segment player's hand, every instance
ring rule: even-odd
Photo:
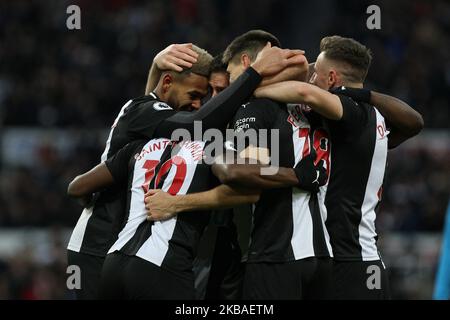
[[[278,73],[287,67],[291,66],[296,65],[307,63],[303,50],[297,50],[283,49],[276,47],[271,46],[269,41],[266,46],[259,52],[254,62],[251,66],[263,77],[271,76]]]
[[[294,170],[296,174],[299,181],[297,187],[303,190],[308,191],[315,193],[319,192],[319,187],[326,184],[328,178],[327,174],[327,170],[325,168],[325,162],[326,161],[322,160],[315,164],[315,152],[305,157],[295,166]]]
[[[192,43],[185,43],[183,44],[174,44],[170,45],[155,56],[154,61],[157,67],[161,70],[169,70],[178,72],[182,72],[184,68],[191,68],[193,63],[197,62],[198,54],[192,50]]]
[[[301,81],[305,82],[307,78],[308,72],[308,65],[305,57],[305,63],[299,64],[294,65],[287,67],[280,72],[272,76],[264,77],[262,81],[259,86],[260,87],[266,86],[275,83],[285,81]]]
[[[168,220],[177,214],[175,210],[175,201],[176,197],[169,194],[165,192],[160,189],[150,189],[145,196],[145,206],[147,213],[147,220],[152,221]]]

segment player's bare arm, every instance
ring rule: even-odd
[[[424,128],[424,122],[422,116],[409,105],[401,100],[391,96],[376,92],[371,91],[370,103],[376,107],[389,123],[390,127],[390,131],[388,143],[389,148],[394,148],[403,142],[419,133]]]
[[[250,146],[240,153],[245,156],[246,160],[252,158],[261,163],[255,164],[248,164],[226,163],[226,157],[217,157],[212,167],[212,171],[215,175],[222,183],[236,188],[255,189],[268,189],[290,187],[297,187],[309,192],[317,192],[319,186],[323,185],[327,179],[327,175],[322,163],[314,164],[315,158],[311,155],[305,157],[293,168],[279,167],[274,170],[275,174],[262,174],[262,169],[269,167],[268,149]],[[317,184],[314,182],[317,178]]]
[[[222,209],[229,208],[245,204],[256,203],[259,199],[259,190],[252,190],[254,191],[233,188],[226,185],[220,185],[210,190],[184,195],[178,195],[174,196],[159,189],[149,190],[145,198],[148,220],[158,221],[159,220],[166,220],[171,218],[179,213],[189,211],[197,210],[206,211],[216,209]]]
[[[212,166],[213,172],[223,184],[234,186],[239,186],[249,188],[256,188],[267,189],[287,187],[298,185],[298,180],[293,169],[281,167],[277,169],[277,173],[273,175],[261,175],[261,169],[269,166],[258,164],[250,164],[246,165],[242,164],[216,164]]]
[[[160,190],[150,190],[146,195],[145,200],[148,218],[152,220],[166,220],[181,212],[196,210],[204,210],[225,209],[245,204],[256,203],[259,199],[260,190],[256,189],[251,189],[240,187],[234,187],[223,184],[207,191],[183,195],[179,195],[173,196]],[[245,156],[246,160],[251,158],[268,165],[268,150],[260,150],[250,147],[242,151],[240,156]]]
[[[343,115],[343,109],[342,104],[338,96],[333,94],[314,85],[297,81],[286,81],[259,88],[255,92],[255,96],[261,98],[267,98],[286,103],[301,103],[309,105],[314,110],[326,118],[333,120],[340,120]]]
[[[93,193],[99,191],[104,188],[113,184],[114,182],[113,178],[110,172],[105,163],[101,163],[89,171],[74,178],[70,183],[68,187],[67,193],[70,197],[77,198],[82,205],[85,206],[91,201]]]
[[[299,183],[293,168],[278,168],[277,173],[269,176],[261,175],[261,169],[265,167],[269,167],[270,158],[268,149],[259,147],[250,146],[240,152],[239,156],[241,164],[237,164],[237,160],[233,159],[232,163],[227,163],[227,159],[233,158],[226,154],[216,158],[212,167],[212,171],[217,178],[224,184],[234,187],[241,188],[248,188],[267,189],[293,186]],[[259,164],[248,164],[250,159],[256,160]]]

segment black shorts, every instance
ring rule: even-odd
[[[78,300],[88,300],[97,299],[98,295],[98,290],[100,282],[100,277],[102,268],[105,258],[103,257],[67,250],[67,258],[69,267],[72,265],[80,267],[80,289],[73,289],[75,295]],[[68,277],[72,275],[69,273]]]
[[[330,292],[331,258],[319,258],[311,257],[291,262],[281,263],[247,263],[244,279],[243,298],[254,300],[277,300],[310,299],[330,299]]]
[[[181,277],[154,264],[138,257],[125,255],[119,252],[115,252],[106,256],[101,276],[99,298],[102,299],[121,299],[144,300],[195,300],[194,278],[192,273],[189,277]]]
[[[242,286],[245,267],[245,263],[241,262],[242,258],[242,255],[235,226],[231,225],[232,226],[219,227],[217,231],[217,236],[208,285],[206,295],[206,300],[240,300],[242,297]]]
[[[332,284],[333,298],[340,300],[383,300],[390,299],[390,290],[387,272],[381,260],[374,261],[334,261],[332,275],[333,282]]]

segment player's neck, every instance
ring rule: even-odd
[[[344,82],[339,86],[343,86],[351,88],[363,88],[363,83],[353,82]]]
[[[153,91],[156,96],[157,96],[160,101],[167,103],[166,98],[165,100],[165,96],[163,92],[162,86],[161,86],[158,84],[154,91]]]

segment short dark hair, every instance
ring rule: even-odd
[[[273,35],[265,31],[261,30],[252,30],[239,36],[232,41],[228,46],[224,52],[222,61],[227,64],[237,56],[245,52],[249,56],[252,61],[255,60],[257,55],[262,48],[269,42],[274,46],[281,47],[280,41]]]
[[[222,61],[223,57],[223,53],[219,53],[221,54],[216,55],[211,62],[210,73],[221,72],[227,73],[227,64],[226,64]]]
[[[324,52],[325,58],[338,62],[346,64],[348,68],[342,71],[344,77],[350,82],[364,82],[371,64],[372,56],[370,49],[353,39],[335,35],[322,38],[320,45],[320,51]]]

